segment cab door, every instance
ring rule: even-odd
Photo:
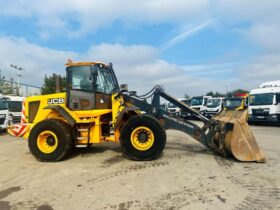
[[[112,107],[112,91],[114,88],[114,84],[112,80],[111,82],[111,76],[109,70],[110,69],[99,68],[97,72],[96,83],[96,92],[95,101],[96,109],[111,109]]]
[[[95,83],[95,76],[97,69],[92,66],[75,66],[73,67],[68,67],[67,70],[67,91],[66,93],[67,107],[72,110],[91,110],[95,109],[95,87],[94,89]]]

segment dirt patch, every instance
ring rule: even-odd
[[[220,195],[216,195],[216,196],[221,202],[226,203],[226,199],[221,197]]]
[[[0,191],[0,199],[2,199],[13,193],[14,192],[16,192],[22,189],[21,188],[20,186],[16,186],[18,187],[13,187]]]
[[[46,204],[44,205],[42,205],[37,208],[37,210],[54,210],[50,205]]]
[[[3,210],[10,210],[11,209],[11,205],[10,207],[9,202],[5,201],[0,201],[0,209]]]

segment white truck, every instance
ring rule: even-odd
[[[179,115],[180,113],[180,108],[175,105],[171,103],[168,103],[168,107],[167,108],[168,112],[169,112],[175,115]]]
[[[183,110],[180,110],[180,116],[184,118],[191,118],[191,113],[187,112]],[[192,99],[188,99],[184,98],[183,99],[179,99],[179,101],[180,101],[187,105],[188,106],[190,106],[191,100]]]
[[[217,98],[212,98],[208,99],[206,104],[206,108],[203,114],[208,118],[210,118],[219,113],[223,110],[224,104],[224,98],[222,97],[215,97]]]
[[[167,109],[168,111],[169,112],[175,115],[179,115],[177,116],[181,115],[181,109],[175,105],[171,103],[168,103]],[[180,99],[178,100],[184,103],[188,100],[185,99]]]
[[[259,123],[263,122],[272,123],[280,123],[280,80],[276,81],[273,81],[262,83],[259,88],[255,89],[252,90],[249,95],[248,118],[248,122],[251,123]]]
[[[24,99],[23,97],[16,96],[12,96],[0,95],[0,130],[6,129],[8,125],[16,124],[21,122],[22,103]]]
[[[193,97],[192,98],[190,104],[191,108],[196,109],[194,110],[201,112],[199,113],[203,113],[204,112],[206,108],[206,104],[208,99],[213,98],[210,96],[195,96]]]

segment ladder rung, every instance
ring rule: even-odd
[[[88,131],[88,129],[76,129],[79,131]]]
[[[84,139],[88,139],[88,137],[77,137],[78,140]]]
[[[74,147],[79,148],[89,147],[86,145],[77,145]]]

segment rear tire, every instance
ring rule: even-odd
[[[43,161],[47,161],[54,162],[59,161],[69,155],[73,148],[74,143],[72,136],[72,132],[68,124],[62,121],[53,119],[48,119],[40,122],[33,127],[29,136],[28,143],[30,151],[38,160]]]
[[[166,142],[166,134],[164,129],[156,118],[148,115],[137,115],[130,118],[121,131],[120,142],[123,154],[130,159],[135,160],[145,161],[152,160],[158,157],[162,152],[165,146]]]

